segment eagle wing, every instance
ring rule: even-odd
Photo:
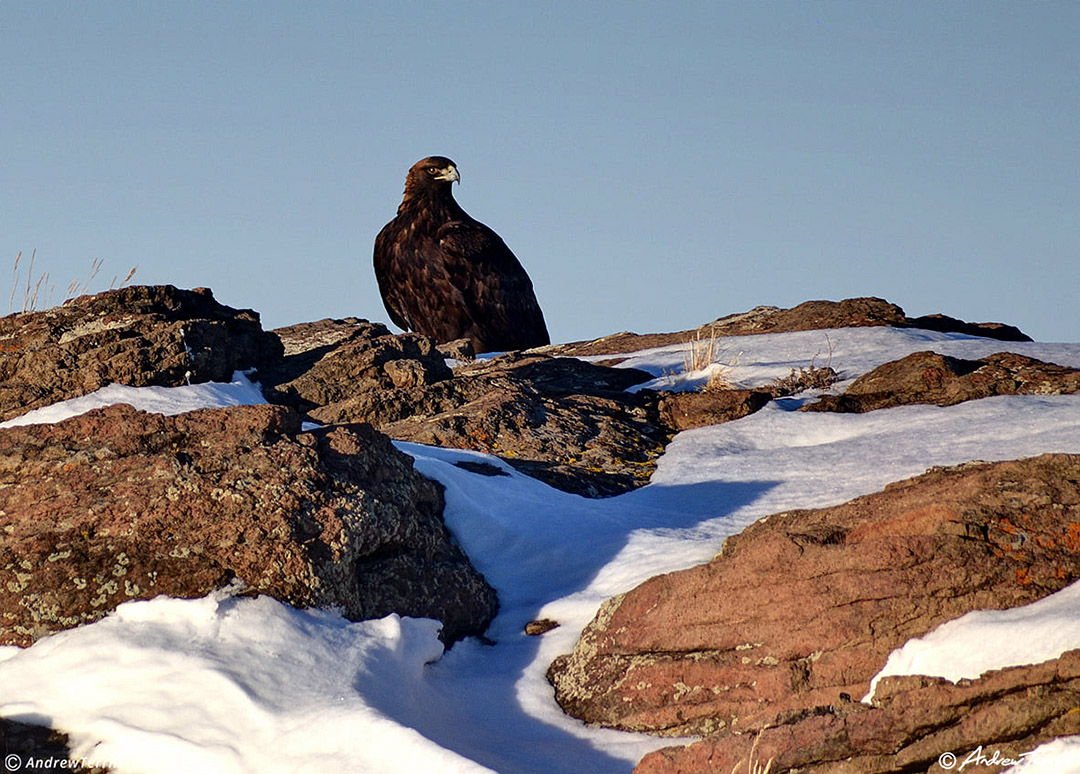
[[[402,231],[395,219],[387,224],[376,237],[374,248],[374,271],[384,306],[392,322],[402,330],[418,330],[418,310],[409,308],[411,299],[417,298],[417,290],[423,288],[422,265],[403,250]]]
[[[548,331],[530,279],[517,258],[497,233],[482,223],[470,219],[447,222],[438,229],[437,238],[449,281],[459,292],[458,297],[464,306],[464,316],[469,322],[469,328],[460,335],[471,337],[478,345],[478,351],[500,351],[530,348],[550,343]]]
[[[382,299],[392,322],[402,329],[415,331],[444,342],[460,338],[470,338],[477,352],[519,350],[550,343],[546,325],[529,277],[510,249],[492,229],[469,218],[447,221],[431,231],[416,228],[414,222],[399,216],[384,227],[376,237],[374,249],[374,268]]]

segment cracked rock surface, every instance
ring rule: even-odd
[[[209,289],[182,290],[171,286],[132,286],[91,296],[84,296],[48,310],[14,314],[0,318],[0,422],[43,406],[84,395],[114,382],[131,386],[171,386],[212,381],[229,382],[234,371],[258,367],[280,358],[282,351],[278,338],[262,330],[257,312],[239,310],[217,303]]]
[[[0,429],[0,636],[0,644],[28,645],[46,634],[99,619],[122,602],[165,594],[185,598],[201,597],[238,579],[251,593],[265,593],[298,607],[339,607],[349,619],[379,618],[390,613],[441,619],[445,641],[483,632],[496,610],[495,594],[451,537],[442,520],[442,488],[415,472],[410,458],[394,449],[388,439],[364,424],[301,432],[299,415],[287,408],[263,405],[208,409],[168,417],[117,404],[54,424]]]
[[[555,660],[548,671],[559,703],[570,714],[593,724],[668,735],[704,735],[757,729],[788,714],[861,698],[893,649],[971,610],[1021,606],[1060,589],[1080,575],[1080,455],[1047,455],[1013,462],[971,464],[932,471],[833,508],[785,512],[765,518],[725,542],[722,552],[708,564],[656,577],[607,602],[584,631],[573,653]]]

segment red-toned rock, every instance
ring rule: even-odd
[[[415,472],[410,458],[394,449],[388,438],[361,424],[300,433],[300,416],[287,408],[263,405],[208,409],[166,418],[121,405],[96,410],[57,424],[0,429],[0,644],[28,645],[45,634],[97,620],[124,601],[158,596],[199,597],[238,579],[254,593],[266,593],[295,606],[337,606],[351,619],[382,617],[390,613],[442,619],[446,641],[483,632],[497,607],[494,593],[451,538],[442,521],[442,488]]]
[[[1080,393],[1080,371],[1009,352],[998,353],[979,360],[964,360],[926,351],[911,354],[899,360],[884,364],[855,380],[843,394],[822,396],[817,402],[805,406],[800,410],[860,413],[877,409],[912,404],[954,405],[965,401],[999,395],[1030,394],[1055,395]]]
[[[9,419],[39,407],[86,394],[113,382],[134,386],[177,386],[188,382],[229,381],[234,371],[265,365],[281,357],[280,340],[262,330],[257,312],[238,310],[217,303],[209,289],[182,290],[171,286],[132,286],[91,296],[83,296],[46,311],[17,313],[0,318],[0,420]]]
[[[893,648],[971,610],[1023,605],[1059,589],[1080,575],[1080,455],[1048,455],[1034,459],[934,470],[837,507],[777,514],[761,520],[725,542],[722,552],[708,564],[654,578],[604,604],[570,656],[560,657],[548,670],[560,705],[574,717],[611,727],[673,735],[710,734],[725,730],[756,729],[787,713],[837,704],[843,695],[861,698]]]
[[[1059,737],[1080,734],[1080,650],[1072,650],[1049,662],[988,672],[976,680],[962,680],[955,684],[942,679],[913,676],[884,678],[879,684],[874,707],[848,702],[794,714],[754,733],[737,734],[723,733],[688,746],[666,748],[647,755],[634,770],[635,774],[711,774],[715,772],[743,771],[752,758],[775,774],[796,770],[801,774],[890,774],[903,771],[940,772],[955,770],[998,772],[1021,759],[1043,743]]]

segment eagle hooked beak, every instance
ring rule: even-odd
[[[460,175],[456,167],[456,166],[451,165],[440,171],[439,175],[435,176],[435,180],[446,180],[452,182],[460,182]]]

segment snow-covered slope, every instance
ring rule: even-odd
[[[984,399],[951,407],[911,406],[855,415],[793,412],[806,398],[779,400],[743,420],[682,433],[669,446],[648,486],[618,497],[596,501],[562,493],[478,453],[400,444],[422,472],[446,485],[446,522],[500,596],[501,610],[488,633],[493,645],[467,640],[441,656],[434,622],[396,618],[353,624],[330,612],[296,611],[270,599],[210,598],[186,601],[166,599],[129,603],[101,622],[45,638],[29,649],[0,648],[0,715],[49,723],[70,732],[80,756],[113,762],[118,772],[499,772],[503,774],[627,774],[646,751],[672,744],[671,740],[586,727],[561,713],[543,674],[553,658],[569,651],[601,602],[653,575],[709,560],[726,537],[765,515],[783,510],[838,504],[934,466],[1061,452],[1080,453],[1080,396],[1013,396]],[[831,365],[848,381],[882,363],[925,349],[972,359],[1005,349],[1080,368],[1080,344],[1015,344],[915,330],[866,328],[739,337],[724,340],[731,380],[751,387],[832,355]],[[119,401],[168,413],[171,394],[190,411],[193,389],[207,405],[260,399],[239,381],[234,389],[211,387],[121,391]],[[1003,665],[986,659],[986,648],[969,647],[981,629],[958,627],[940,670],[946,678]],[[679,348],[667,347],[630,356],[625,365],[648,369],[663,383],[678,383],[685,356]],[[1024,771],[1061,772],[1080,765],[1080,745],[1058,741],[1047,754],[1027,759]],[[1049,601],[1039,615],[1009,620],[1014,642],[1023,642],[1026,620],[1052,625],[1056,617],[1074,619],[1075,604]],[[509,476],[485,477],[454,466],[454,461],[479,458],[504,468]],[[562,624],[540,638],[523,635],[524,623],[544,616]],[[56,421],[70,414],[71,403],[38,411],[35,421]],[[1011,661],[1053,657],[1041,652],[1008,654]],[[931,660],[896,656],[895,664],[931,664]],[[1080,647],[1079,636],[1062,639],[1061,647]]]

